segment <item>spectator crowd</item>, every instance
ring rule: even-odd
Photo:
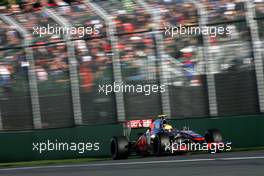
[[[49,7],[75,27],[88,27],[96,25],[101,25],[102,29],[99,34],[85,35],[82,39],[75,35],[70,36],[74,39],[75,52],[78,63],[78,68],[81,87],[83,91],[91,91],[94,85],[103,82],[111,81],[112,77],[112,59],[113,55],[110,41],[106,36],[106,22],[81,0],[78,1],[48,0],[39,1],[35,0],[23,0],[19,1],[1,1],[0,8],[0,12],[6,14],[14,19],[30,33],[28,40],[32,40],[37,80],[42,83],[51,79],[58,84],[69,83],[69,77],[68,48],[62,35],[45,35],[41,37],[37,35],[33,34],[33,26],[61,25],[48,15],[42,8]],[[93,2],[106,11],[114,22],[117,28],[117,34],[118,42],[117,47],[120,52],[121,67],[123,71],[124,80],[131,81],[157,79],[158,67],[157,56],[159,51],[155,42],[156,38],[151,31],[155,23],[152,18],[152,14],[133,0],[109,0],[107,1],[95,0]],[[232,27],[232,37],[227,35],[213,37],[209,36],[209,44],[213,48],[212,53],[219,56],[222,54],[221,59],[228,58],[223,53],[220,45],[235,44],[248,43],[249,37],[248,28],[245,21],[245,3],[241,0],[201,0],[201,4],[204,6],[208,13],[208,24],[213,25],[228,25]],[[196,75],[203,74],[202,68],[204,64],[203,56],[199,52],[201,47],[203,47],[202,36],[177,36],[173,38],[164,36],[162,43],[168,65],[167,70],[172,70],[174,77],[185,75],[190,83],[197,79]],[[146,3],[153,9],[158,11],[161,16],[160,29],[162,30],[164,24],[191,26],[198,26],[200,18],[197,7],[191,0],[187,1],[179,0],[146,0]],[[12,81],[6,81],[12,78],[15,72],[13,67],[25,66],[26,61],[23,53],[19,52],[14,52],[11,65],[6,58],[12,57],[6,55],[6,51],[0,51],[1,64],[0,73],[2,75],[1,84],[9,85]],[[5,22],[0,20],[0,49],[21,47],[23,38],[14,26],[7,25]],[[255,0],[257,17],[260,18],[264,16],[264,0]],[[232,58],[221,63],[232,65],[236,64],[237,58]],[[250,53],[251,49],[245,46],[234,49],[239,52],[242,50]],[[259,25],[264,25],[263,20],[258,19]],[[263,31],[260,27],[260,35],[263,36]],[[174,67],[179,67],[176,72]],[[216,65],[221,62],[215,61]]]

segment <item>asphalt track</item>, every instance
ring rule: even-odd
[[[96,162],[78,165],[66,165],[46,166],[34,167],[12,168],[0,169],[0,176],[175,176],[240,176],[264,176],[264,151],[252,151],[250,152],[237,152],[213,154],[199,154],[183,156],[152,157],[144,158],[136,158],[125,160]]]

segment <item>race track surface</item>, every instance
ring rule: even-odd
[[[50,166],[34,167],[14,168],[0,169],[0,175],[3,176],[171,176],[207,176],[211,175],[216,176],[264,176],[264,151],[253,151],[249,152],[238,152],[214,154],[199,154],[183,156],[150,157],[146,158],[136,158],[125,160],[96,162],[78,165],[64,165]]]

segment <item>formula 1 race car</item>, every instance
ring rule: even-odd
[[[162,118],[155,120],[150,119],[146,120],[133,120],[126,122],[126,125],[128,132],[127,136],[116,136],[111,139],[111,143],[110,145],[112,158],[115,160],[120,159],[126,159],[129,155],[134,153],[138,155],[143,156],[153,155],[160,156],[168,154],[186,153],[190,151],[207,151],[211,153],[215,153],[226,149],[227,151],[231,150],[231,143],[223,143],[222,136],[218,129],[208,129],[204,136],[196,133],[186,128],[181,130],[179,130],[166,123],[166,119]],[[146,132],[138,136],[138,138],[134,141],[129,141],[131,129],[137,129],[140,128],[147,128]]]

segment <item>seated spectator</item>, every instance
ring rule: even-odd
[[[264,1],[262,0],[255,0],[256,14],[257,17],[264,17]]]

